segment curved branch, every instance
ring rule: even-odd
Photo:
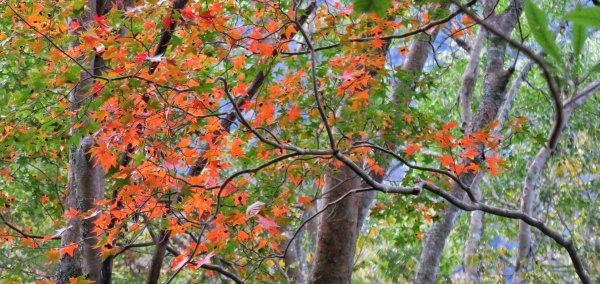
[[[529,225],[538,229],[544,234],[566,249],[570,257],[577,274],[583,283],[591,283],[591,279],[584,267],[581,259],[572,240],[562,237],[561,233],[552,229],[541,221],[530,216],[520,211],[508,209],[500,208],[477,202],[468,203],[460,199],[455,197],[448,192],[430,183],[425,182],[423,186],[425,189],[443,198],[457,207],[465,211],[482,211],[497,216],[521,220]]]
[[[386,41],[386,40],[399,39],[405,38],[425,32],[439,25],[444,24],[448,22],[458,15],[461,11],[459,8],[458,10],[439,20],[431,22],[428,24],[422,27],[402,34],[377,37],[372,36],[368,37],[352,38],[347,41],[351,43],[358,42],[364,42],[374,40],[376,39]],[[318,47],[304,51],[296,52],[282,52],[283,55],[299,55],[308,54],[319,51],[341,47],[343,43],[336,43],[328,46]],[[472,0],[464,6],[468,7],[474,5],[478,0]]]

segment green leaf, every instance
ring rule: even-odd
[[[586,37],[586,30],[584,26],[580,24],[574,23],[573,24],[573,30],[572,34],[573,48],[574,56],[576,60],[578,59],[583,47]],[[582,11],[582,6],[578,5],[575,11]]]
[[[560,53],[554,37],[548,29],[548,24],[545,17],[545,13],[532,3],[531,0],[527,0],[525,4],[525,14],[532,33],[536,41],[542,48],[545,52],[551,56],[558,62],[562,62]]]
[[[569,13],[564,18],[573,22],[573,23],[578,24],[583,26],[600,27],[600,7],[588,7],[581,9],[577,9]]]
[[[597,63],[597,64],[590,68],[590,74],[600,73],[600,63]]]
[[[386,14],[387,10],[391,5],[391,0],[353,0],[354,10],[358,12],[365,13],[375,13],[380,16]]]
[[[581,25],[578,24],[574,24],[573,28],[573,32],[572,36],[573,44],[574,57],[577,59],[579,56],[583,47],[586,37],[586,32],[585,28]]]

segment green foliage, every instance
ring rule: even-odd
[[[385,15],[387,10],[391,5],[391,0],[353,0],[354,8],[355,11],[363,13],[375,13],[379,15]]]
[[[529,25],[532,33],[536,41],[543,49],[547,53],[555,59],[558,63],[562,62],[561,54],[557,45],[554,37],[548,28],[548,24],[547,22],[545,13],[529,0],[525,1],[525,7],[524,11]]]
[[[586,30],[584,26],[575,22],[574,21],[573,26],[572,36],[574,57],[578,60],[582,50],[586,37]],[[581,7],[579,5],[576,11],[580,11]]]
[[[588,27],[600,27],[600,7],[588,7],[584,8],[578,9],[568,13],[565,17],[565,19],[569,20],[577,24]]]

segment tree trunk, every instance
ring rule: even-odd
[[[496,119],[500,106],[504,103],[507,83],[512,71],[504,71],[504,65],[506,42],[492,34],[486,33],[487,43],[487,58],[483,86],[483,99],[473,121],[466,125],[473,125],[465,130],[466,133],[475,132]],[[440,221],[434,224],[424,239],[423,248],[415,281],[417,283],[435,283],[439,269],[439,264],[445,244],[460,210],[449,203]],[[522,9],[522,1],[517,0],[512,2],[510,6],[500,15],[492,13],[495,1],[488,1],[484,4],[487,14],[492,14],[488,19],[493,25],[510,34],[515,26]],[[459,176],[465,185],[472,187],[479,182],[480,177],[476,178],[471,172]],[[458,185],[453,185],[452,194],[460,199],[464,199],[466,194]],[[480,163],[484,160],[480,157],[475,162]]]
[[[339,201],[333,206],[324,211],[319,217],[319,230],[317,236],[317,249],[315,257],[315,263],[308,283],[350,283],[354,259],[355,247],[355,243],[357,236],[358,207],[360,203],[359,195],[353,194]],[[350,191],[359,188],[361,184],[360,179],[356,176],[352,170],[347,167],[342,166],[331,170],[326,177],[323,192],[325,196],[323,203],[327,204],[336,201]]]
[[[93,213],[97,208],[94,201],[103,199],[104,189],[104,184],[103,180],[104,170],[98,166],[88,153],[90,149],[94,144],[94,140],[89,134],[80,139],[79,145],[70,147],[69,170],[66,194],[67,204],[66,210],[74,209],[82,213]],[[62,256],[56,273],[57,283],[69,283],[69,278],[83,275],[88,279],[99,283],[102,279],[100,250],[95,247],[97,243],[97,236],[93,231],[95,216],[87,218],[74,217],[66,223],[68,228],[61,237],[61,246],[67,246],[73,243],[79,244],[72,257],[66,254]],[[70,98],[70,107],[72,111],[78,111],[88,97],[89,88],[95,79],[86,72],[82,70],[79,84],[74,90]],[[86,5],[90,8],[81,17],[82,28],[90,25],[94,16],[102,15],[110,9],[111,3],[100,0],[90,0]],[[100,75],[105,62],[99,55],[91,54],[87,65],[91,74]],[[82,30],[78,30],[73,34],[78,35]]]
[[[333,207],[325,211],[320,219],[315,263],[311,272],[309,283],[349,283],[351,279],[356,243],[364,221],[368,215],[370,206],[377,193],[368,191],[350,195]],[[416,39],[413,43],[402,67],[403,71],[416,72],[422,69],[428,56],[430,48],[429,41],[437,36],[438,31],[436,29],[431,35],[427,35],[427,40]],[[343,183],[334,190],[335,194],[326,194],[323,203],[327,204],[335,201],[341,196],[351,191],[363,187],[364,183],[359,182],[348,184]],[[343,181],[351,170],[344,165],[327,174],[327,179]],[[390,45],[389,41],[379,53],[385,55]],[[329,183],[323,189],[324,193],[332,191],[330,187],[336,185]],[[372,176],[376,181],[380,182],[383,176]],[[343,253],[338,253],[342,248],[347,250]],[[397,96],[393,99],[399,101],[401,97]],[[371,72],[371,76],[375,76],[376,72]],[[347,218],[355,218],[350,220]]]
[[[476,253],[483,234],[483,224],[485,213],[482,211],[473,211],[471,214],[469,228],[463,261],[465,275],[464,275],[466,283],[479,283],[480,274],[479,271],[479,266],[474,262]],[[497,127],[495,131],[496,132],[501,129],[509,114],[517,92],[519,89],[523,81],[533,66],[533,61],[529,61],[523,68],[517,77],[513,82],[509,90],[505,101],[499,111],[498,116],[499,125]],[[478,183],[473,185],[473,193],[479,202],[481,198],[481,194]]]
[[[467,241],[465,245],[464,261],[463,262],[465,273],[465,283],[470,284],[474,284],[479,282],[480,273],[479,272],[480,267],[477,262],[477,251],[483,232],[483,222],[485,213],[482,211],[472,211],[470,218],[470,222]],[[474,183],[472,189],[473,193],[477,201],[481,200],[481,194],[478,183]]]
[[[521,200],[521,211],[529,215],[533,215],[533,210],[535,198],[535,190],[541,179],[541,175],[542,171],[554,152],[553,148],[543,147],[537,154],[530,165],[525,180]],[[526,263],[531,251],[531,235],[530,226],[522,221],[519,222],[518,243],[518,249],[517,258],[515,266],[515,273],[513,279],[513,283],[522,283],[524,279],[522,275],[523,271],[526,270]],[[572,115],[600,86],[600,82],[596,81],[582,91],[581,93],[564,103],[563,118],[561,128],[564,128],[567,124],[569,119]],[[562,130],[558,137],[559,141],[562,135]]]

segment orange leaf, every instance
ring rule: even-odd
[[[448,123],[443,126],[443,130],[446,131],[450,130],[450,129],[454,128],[459,124],[456,122],[450,122]]]
[[[442,162],[442,167],[445,167],[449,165],[454,165],[454,159],[450,156],[446,155],[442,155],[440,158],[436,158],[436,160],[438,160]]]
[[[296,120],[302,113],[302,111],[298,108],[296,106],[292,106],[288,112],[288,117],[292,122]]]
[[[61,256],[62,255],[67,254],[72,257],[73,257],[75,249],[79,248],[77,243],[72,243],[60,249]]]
[[[95,283],[95,281],[84,279],[76,278],[72,277],[70,278],[69,279],[69,283],[72,284],[90,284]],[[81,275],[80,277],[82,277]]]
[[[299,203],[304,205],[304,207],[308,207],[312,205],[312,198],[308,196],[300,196],[302,197],[298,197],[298,203]]]
[[[406,148],[405,152],[407,157],[412,155],[415,152],[420,150],[422,146],[415,144],[412,145],[408,145]]]
[[[469,149],[460,155],[460,157],[464,158],[468,158],[472,160],[473,160],[475,156],[479,154],[479,152],[474,150],[473,148],[469,148]]]
[[[71,219],[79,215],[79,211],[75,210],[77,209],[71,208],[70,207],[69,211],[65,212],[63,215],[63,216],[69,218],[67,219]]]

